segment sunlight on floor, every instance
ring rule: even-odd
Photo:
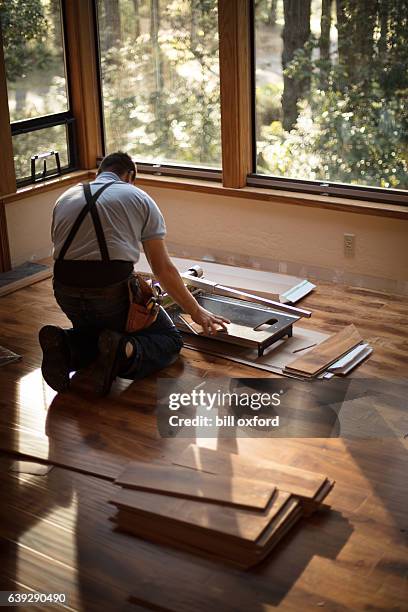
[[[53,585],[53,592],[66,593],[68,605],[75,607],[79,599],[77,547],[77,519],[78,501],[76,491],[65,491],[63,500],[60,493],[55,493],[55,499],[53,499],[49,488],[45,499],[42,487],[38,487],[38,501],[35,501],[36,516],[32,515],[32,521],[23,533],[18,537],[18,549],[16,579],[17,583],[25,584],[32,571],[33,566],[37,567],[37,577],[40,576],[38,587],[39,591],[50,591],[50,585]],[[33,497],[33,489],[37,488],[34,482],[21,482],[22,487],[30,486],[30,496]],[[43,572],[38,572],[41,567],[45,568]],[[59,576],[63,575],[63,583]]]
[[[23,377],[22,377],[18,384],[18,397],[19,405],[24,408],[30,408],[30,411],[35,412],[39,419],[44,418],[45,414],[57,393],[46,384],[42,376],[40,367]]]
[[[18,424],[18,430],[15,434],[18,438],[18,451],[25,454],[31,454],[35,447],[38,457],[38,451],[37,447],[39,440],[38,434],[41,434],[41,454],[43,458],[48,458],[48,439],[45,433],[45,425],[48,409],[56,394],[44,381],[42,377],[41,370],[39,368],[20,378],[18,383],[17,396],[17,401],[15,417]]]

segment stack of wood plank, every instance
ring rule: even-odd
[[[353,324],[347,326],[318,345],[310,350],[305,355],[298,358],[291,362],[284,368],[284,372],[308,378],[312,378],[317,376],[324,372],[333,364],[363,342],[361,335]]]
[[[111,502],[118,508],[113,520],[119,529],[154,542],[210,557],[246,569],[262,561],[302,515],[308,515],[320,507],[334,483],[325,476],[267,460],[230,454],[190,445],[171,465],[137,462],[130,463],[116,481],[120,487]]]

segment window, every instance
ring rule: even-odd
[[[260,175],[289,179],[301,182],[299,188],[305,189],[305,181],[321,181],[326,189],[335,184],[359,186],[387,190],[408,189],[408,107],[406,103],[408,92],[408,4],[397,0],[379,2],[372,0],[255,0],[254,19],[255,41],[256,173]]]
[[[156,0],[97,0],[97,6],[105,139],[106,153],[120,149],[129,152],[136,161],[156,164],[189,166],[203,168],[220,168],[221,162],[220,101],[218,43],[217,0],[175,0],[171,2]]]
[[[0,9],[11,125],[16,176],[20,183],[30,181],[31,173],[31,157],[38,154],[54,151],[59,153],[61,167],[66,169],[75,165],[72,118],[69,108],[66,77],[60,0],[9,0],[0,4]],[[55,172],[55,159],[52,155],[47,161],[47,176]],[[42,174],[43,168],[39,162],[35,171]]]
[[[63,172],[77,167],[75,130],[82,167],[90,169],[102,155],[119,149],[129,152],[144,172],[223,180],[224,187],[260,186],[406,204],[408,184],[408,2],[397,0],[181,0],[0,0],[0,10],[15,168],[19,185],[30,181],[32,156],[51,151],[58,151]],[[68,58],[73,74],[70,84],[65,64],[64,19],[65,14]],[[224,170],[222,174],[221,105],[223,121]],[[56,171],[53,159],[47,160],[48,176]],[[5,133],[9,129],[3,112],[0,123]],[[37,179],[41,178],[42,155],[37,162]],[[12,164],[6,172],[13,190]],[[76,116],[71,113],[70,88]]]

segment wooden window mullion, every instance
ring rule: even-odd
[[[221,131],[223,175],[223,186],[233,188],[240,188],[246,185],[247,176],[252,170],[252,119],[251,64],[250,7],[251,0],[218,0],[219,22],[220,85],[221,93]]]
[[[0,141],[1,145],[0,164],[0,196],[11,194],[16,192],[16,179],[15,174],[13,152],[11,130],[8,103],[7,86],[2,37],[1,28],[0,24]],[[11,269],[10,255],[5,208],[4,202],[0,200],[0,272],[5,272]]]
[[[103,155],[102,122],[100,104],[98,70],[98,59],[96,49],[97,31],[96,33],[94,14],[95,8],[93,0],[70,0],[65,2],[65,25],[66,39],[65,43],[69,75],[71,109],[75,119],[79,167],[83,169],[91,169],[96,167],[96,159]]]
[[[15,193],[16,189],[16,179],[15,174],[13,152],[8,100],[6,74],[3,49],[2,33],[0,25],[0,140],[1,144],[0,167],[0,196]]]

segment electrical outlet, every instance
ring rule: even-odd
[[[344,252],[346,256],[354,256],[355,252],[355,235],[353,234],[344,234]]]

